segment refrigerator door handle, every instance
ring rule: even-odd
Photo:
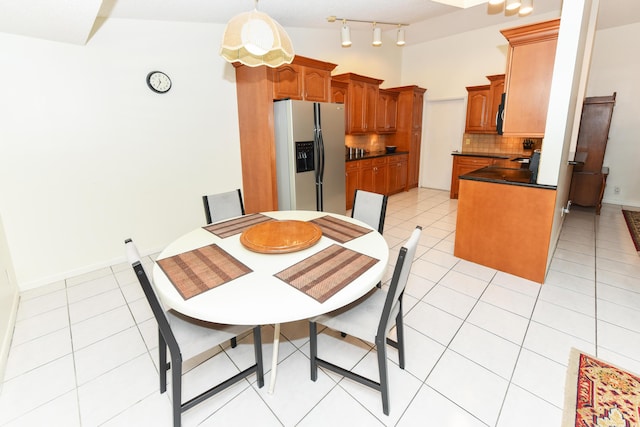
[[[324,145],[321,127],[320,104],[314,102],[314,144],[316,148],[316,166],[315,170],[316,178],[316,207],[318,211],[323,211],[323,184],[325,160],[324,155]]]

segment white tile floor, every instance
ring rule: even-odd
[[[573,208],[566,221],[544,286],[453,257],[456,204],[444,191],[416,189],[389,199],[385,231],[394,261],[398,249],[416,225],[423,225],[422,239],[405,296],[407,360],[404,372],[397,365],[397,353],[390,349],[391,416],[383,416],[379,393],[334,375],[322,373],[314,384],[309,378],[307,322],[283,324],[276,389],[273,395],[255,387],[253,376],[183,414],[183,425],[224,426],[430,425],[439,426],[555,426],[560,424],[567,357],[572,346],[640,373],[640,261],[629,236],[619,206],[605,206],[598,218],[591,209]],[[156,325],[129,265],[122,264],[23,293],[0,400],[0,426],[169,426],[171,415],[169,395],[158,392]],[[185,392],[194,394],[221,372],[225,373],[250,364],[252,352],[248,336],[239,346],[196,366],[185,375]],[[370,346],[335,334],[322,334],[320,354],[375,377],[375,358]],[[266,368],[271,365],[272,326],[264,326],[263,345]]]

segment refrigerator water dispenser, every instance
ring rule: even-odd
[[[306,172],[310,171],[314,171],[314,141],[296,141],[295,144],[296,168],[296,173]]]

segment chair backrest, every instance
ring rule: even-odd
[[[203,202],[207,224],[233,217],[240,216],[245,214],[242,198],[241,189],[231,191],[217,194],[203,196]]]
[[[351,217],[360,220],[364,222],[382,234],[383,232],[388,196],[380,194],[357,189],[355,192],[353,205],[351,213]]]
[[[132,267],[137,277],[158,324],[159,330],[170,349],[170,351],[174,351],[180,347],[172,331],[164,309],[160,303],[148,277],[142,265],[139,253],[132,239],[126,239],[125,244],[128,260]]]
[[[401,299],[408,280],[409,275],[422,229],[423,228],[417,225],[406,243],[400,250],[394,270],[378,329],[378,336],[385,337],[393,324],[393,321],[401,308]]]

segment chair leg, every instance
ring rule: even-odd
[[[167,383],[167,379],[166,377],[168,368],[167,361],[167,347],[163,337],[159,329],[158,330],[158,342],[159,364],[160,394],[166,392]]]
[[[315,382],[317,379],[318,372],[317,357],[317,324],[314,322],[309,322],[310,348],[310,372],[311,380]]]
[[[404,370],[405,364],[404,339],[404,334],[403,319],[402,310],[400,310],[396,318],[396,325],[397,345],[399,360],[399,367]]]
[[[237,344],[237,339],[238,338],[235,337],[231,338],[230,343],[230,344],[232,348],[236,348]]]
[[[257,379],[258,388],[262,388],[264,385],[264,371],[263,364],[261,334],[261,329],[259,325],[253,328],[254,347],[255,357],[257,368],[257,373],[256,371]]]
[[[389,415],[389,402],[388,381],[386,349],[385,342],[386,341],[384,338],[375,341],[382,341],[376,343],[380,382],[380,388],[383,408],[383,412],[385,415]]]
[[[178,353],[177,355],[171,354],[172,390],[173,423],[174,427],[180,427],[181,423],[181,415],[182,411],[181,394],[182,368],[182,362],[181,357]]]

